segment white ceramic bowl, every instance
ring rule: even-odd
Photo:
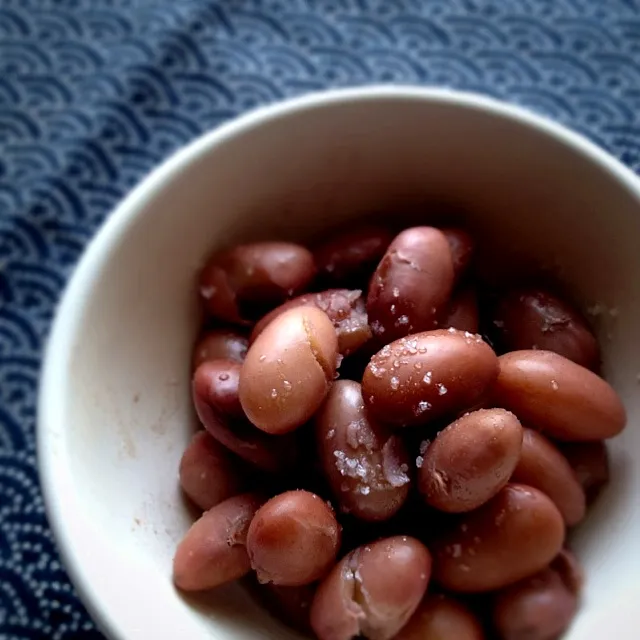
[[[65,564],[91,614],[108,637],[115,640],[227,640],[296,637],[268,617],[239,587],[223,588],[210,597],[185,601],[171,586],[171,564],[174,547],[192,520],[178,490],[176,466],[195,424],[190,402],[190,349],[197,330],[197,300],[193,279],[206,254],[214,247],[241,239],[268,237],[312,238],[330,225],[380,209],[395,212],[411,208],[423,213],[413,219],[424,223],[433,208],[412,206],[442,200],[462,208],[470,225],[501,249],[554,266],[584,306],[599,304],[606,310],[597,319],[604,352],[605,372],[625,400],[629,416],[629,429],[611,443],[613,481],[575,537],[575,546],[586,566],[588,578],[582,612],[567,638],[585,640],[602,637],[637,638],[640,561],[640,338],[640,181],[627,169],[585,139],[525,111],[477,96],[439,90],[386,87],[322,93],[256,111],[198,139],[154,171],[115,211],[87,250],[63,298],[47,350],[39,407],[39,456],[48,512]]]

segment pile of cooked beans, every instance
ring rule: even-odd
[[[552,640],[560,637],[576,613],[583,579],[581,567],[566,544],[567,531],[579,524],[609,476],[605,441],[625,428],[625,409],[613,388],[599,374],[599,346],[588,324],[576,308],[548,285],[489,286],[477,275],[474,240],[464,229],[420,226],[393,233],[387,228],[367,227],[338,234],[313,249],[285,241],[244,244],[213,254],[200,274],[199,289],[207,317],[193,353],[193,403],[204,429],[196,433],[183,455],[179,472],[182,490],[202,513],[178,546],[173,567],[175,585],[183,591],[209,590],[241,578],[263,604],[286,624],[325,640],[371,639],[422,640]]]

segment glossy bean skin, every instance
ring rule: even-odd
[[[369,226],[352,231],[346,231],[318,246],[313,252],[314,258],[320,281],[339,286],[357,286],[363,283],[382,258],[393,238],[391,232],[385,227]]]
[[[586,495],[587,505],[592,504],[609,481],[609,458],[606,444],[601,441],[587,442],[561,443],[561,451],[573,469]]]
[[[367,298],[367,309],[374,338],[387,343],[407,335],[436,328],[438,319],[448,304],[454,282],[454,272],[451,252],[446,238],[441,231],[432,227],[414,227],[401,232],[392,242],[372,277]]]
[[[401,439],[382,426],[370,421],[365,411],[360,384],[349,380],[338,380],[334,384],[326,400],[315,417],[316,450],[333,494],[343,511],[365,521],[380,521],[389,519],[400,509],[408,496],[410,481],[408,474],[409,458]]]
[[[374,355],[366,368],[362,381],[363,397],[371,415],[384,423],[399,426],[420,425],[444,416],[462,411],[476,404],[495,379],[498,372],[498,360],[494,352],[479,336],[450,329],[443,329],[413,335],[393,342]]]
[[[574,441],[598,440],[615,436],[624,428],[626,421],[625,409],[615,390],[604,380],[589,370],[553,352],[533,350],[511,352],[500,357],[500,372],[494,386],[492,397],[496,404],[514,412],[525,425],[536,429],[557,440]]]
[[[194,523],[178,546],[173,563],[173,578],[176,586],[185,591],[196,591],[210,589],[242,577],[250,571],[250,562],[245,545],[249,524],[262,502],[262,498],[255,494],[243,494],[228,499],[212,508]]]
[[[439,323],[442,328],[447,328],[452,327],[455,329],[472,333],[477,333],[479,329],[479,312],[477,294],[472,288],[467,288],[455,293],[452,298],[447,311]]]
[[[537,288],[513,289],[503,297],[495,310],[494,323],[503,347],[508,351],[531,349],[537,349],[555,352],[589,369],[597,367],[600,359],[598,343],[586,321],[576,309],[550,292]]]
[[[249,420],[260,429],[268,433],[278,435],[295,430],[310,419],[324,400],[335,377],[338,354],[337,336],[333,325],[325,313],[313,307],[299,307],[285,311],[268,324],[249,349],[240,373],[239,396],[242,407]]]
[[[536,574],[504,589],[496,596],[493,608],[493,624],[500,640],[558,640],[562,634],[569,626],[577,611],[578,603],[577,596],[568,589],[557,572],[547,568]]]
[[[319,640],[347,640],[362,635],[371,640],[390,640],[405,624],[417,608],[425,593],[431,574],[431,557],[426,547],[416,539],[403,536],[398,536],[380,540],[357,548],[345,556],[321,583],[316,593],[311,610],[311,625]]]
[[[586,500],[585,493],[569,463],[559,450],[543,435],[531,429],[525,429],[521,455],[512,477],[512,482],[524,484],[538,489],[547,495],[556,505],[563,517],[567,526],[575,526],[584,518],[586,511]]]
[[[496,495],[508,482],[520,460],[523,437],[523,430],[517,418],[511,413],[502,409],[482,409],[463,416],[440,432],[424,453],[423,462],[418,474],[419,489],[427,503],[431,506],[449,513],[460,513],[474,510]]]
[[[251,564],[259,581],[263,583],[269,582],[283,586],[300,586],[314,582],[325,576],[334,564],[340,545],[340,527],[331,508],[318,496],[306,491],[298,490],[283,493],[266,502],[255,515],[249,527],[246,544]]]
[[[256,309],[263,312],[265,307],[273,308],[288,298],[301,293],[313,279],[316,272],[312,254],[305,248],[297,244],[285,242],[258,242],[249,244],[238,245],[230,249],[217,253],[210,258],[200,275],[200,293],[207,313],[212,317],[231,323],[246,324]]]
[[[192,384],[192,395],[196,411],[200,420],[208,432],[219,442],[242,459],[260,469],[274,474],[297,464],[298,442],[291,436],[274,437],[264,433],[249,422],[239,402],[239,383],[241,366],[237,363],[227,360],[216,360],[203,363],[195,372]]]
[[[347,356],[359,349],[370,340],[372,336],[368,321],[364,299],[360,290],[337,289],[331,289],[322,292],[305,294],[286,302],[273,310],[256,323],[250,337],[250,343],[254,342],[268,324],[286,310],[302,306],[314,306],[326,313],[333,324],[337,334],[339,351],[343,356]]]
[[[470,234],[462,228],[454,227],[447,227],[440,229],[446,238],[450,248],[453,264],[455,280],[459,280],[468,268],[473,258],[475,246],[475,242]]]
[[[549,498],[536,489],[522,485],[508,484],[490,502],[458,519],[449,530],[436,539],[430,547],[434,555],[434,578],[446,589],[458,592],[483,592],[499,589],[533,574],[548,565],[562,548],[565,532],[562,516]]]
[[[239,363],[243,363],[248,347],[248,338],[244,335],[236,331],[229,329],[214,329],[209,331],[199,338],[194,348],[192,362],[192,368],[194,372],[199,365],[206,361],[224,359]]]
[[[179,476],[181,488],[194,504],[204,511],[208,510],[227,499],[242,492],[245,482],[239,460],[234,457],[206,431],[201,431],[195,434],[184,452],[179,465]]]
[[[428,594],[409,621],[394,638],[394,640],[485,640],[485,634],[477,617],[465,606],[453,598],[439,594]]]

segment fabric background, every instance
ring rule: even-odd
[[[45,518],[36,469],[34,429],[36,395],[41,352],[58,296],[84,245],[117,201],[163,158],[204,131],[254,106],[320,88],[383,82],[431,84],[475,90],[527,106],[583,132],[636,170],[640,168],[640,0],[79,0],[0,0],[0,640],[36,639],[71,640],[100,638],[78,601],[60,563]]]

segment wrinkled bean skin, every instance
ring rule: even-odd
[[[262,432],[248,421],[240,404],[238,392],[241,366],[237,363],[227,360],[216,360],[203,363],[195,372],[192,384],[192,394],[195,408],[200,420],[208,432],[220,443],[244,460],[264,471],[278,473],[296,464],[298,455],[297,441],[291,436],[274,437]]]
[[[478,508],[498,493],[508,482],[520,458],[523,436],[522,426],[514,415],[502,409],[486,409],[472,412],[460,418],[439,433],[424,454],[423,462],[418,474],[418,483],[420,491],[429,505],[448,513],[462,513]]]
[[[561,443],[561,450],[576,474],[578,480],[586,494],[587,505],[591,505],[609,481],[609,458],[606,444],[600,440],[591,442]]]
[[[312,633],[310,622],[310,614],[311,604],[317,588],[316,583],[312,584],[294,587],[281,586],[270,583],[261,584],[256,583],[253,589],[260,601],[269,611],[275,617],[289,627],[308,634]]]
[[[347,231],[317,247],[314,252],[314,258],[319,278],[323,282],[331,283],[338,286],[355,285],[361,284],[374,269],[385,253],[392,239],[392,233],[387,228],[370,226],[353,231]]]
[[[394,638],[394,640],[484,640],[485,636],[481,624],[473,613],[465,606],[451,597],[442,595],[428,594],[410,620]]]
[[[598,343],[586,321],[576,309],[551,293],[542,289],[516,289],[506,294],[498,305],[495,314],[494,323],[505,351],[536,349],[551,351],[563,356],[586,368],[593,369],[597,367],[600,359]]]
[[[548,565],[562,548],[565,530],[561,514],[548,497],[536,489],[522,485],[509,484],[488,503],[458,519],[451,529],[436,539],[430,547],[434,555],[434,579],[448,590],[459,592],[484,592],[501,588],[533,574]]]
[[[469,266],[473,257],[475,245],[474,241],[470,234],[461,228],[448,227],[441,229],[447,240],[451,251],[455,281],[459,280]]]
[[[453,285],[454,275],[452,256],[447,240],[441,231],[432,227],[415,227],[401,232],[392,242],[372,277],[367,298],[367,309],[374,338],[387,343],[407,335],[436,328],[438,319],[448,304]]]
[[[215,329],[206,333],[199,339],[194,348],[192,369],[195,371],[199,365],[206,361],[224,359],[239,363],[243,363],[248,347],[248,341],[247,337],[238,332],[228,329]]]
[[[330,388],[335,376],[338,354],[337,336],[333,325],[325,313],[313,307],[298,307],[282,313],[269,324],[250,347],[240,373],[239,396],[242,407],[250,421],[260,429],[268,433],[278,435],[295,430],[310,419],[323,401]]]
[[[173,563],[173,578],[176,586],[185,591],[196,591],[210,589],[239,578],[248,573],[251,567],[245,545],[249,524],[262,502],[262,498],[255,494],[243,494],[231,498],[213,507],[194,523],[178,546]]]
[[[543,435],[531,429],[525,429],[520,459],[512,477],[512,482],[523,484],[536,488],[544,493],[553,501],[565,520],[565,524],[570,527],[577,524],[584,518],[586,511],[586,500],[584,491],[569,463],[559,450]]]
[[[362,635],[371,640],[390,640],[405,624],[417,608],[425,593],[431,575],[431,557],[426,547],[416,539],[403,536],[398,536],[384,539],[359,547],[345,556],[321,583],[316,593],[311,610],[311,624],[319,640],[347,640]]]
[[[263,505],[255,515],[249,527],[246,544],[252,567],[256,572],[258,580],[263,583],[269,582],[284,586],[299,586],[312,583],[326,575],[335,562],[340,544],[340,527],[331,508],[318,496],[307,491],[297,490],[284,493],[273,498]]]
[[[344,357],[359,349],[370,340],[372,336],[368,321],[364,300],[360,290],[337,289],[331,289],[322,292],[304,294],[281,305],[263,317],[255,326],[250,337],[250,343],[254,342],[268,324],[286,310],[302,306],[314,306],[326,313],[333,324],[337,334],[339,351]]]
[[[626,422],[626,414],[620,398],[607,382],[592,372],[559,355],[548,351],[526,350],[511,352],[500,357],[500,372],[494,386],[492,397],[497,406],[501,406],[514,412],[523,423],[557,440],[574,441],[589,441],[613,437],[622,431]]]
[[[241,245],[213,255],[200,274],[200,293],[209,316],[233,323],[248,324],[247,312],[251,312],[253,307],[262,310],[265,306],[274,307],[290,297],[302,293],[315,276],[315,268],[312,254],[305,248],[296,244],[284,242],[260,242]]]
[[[445,314],[439,323],[441,327],[445,328],[452,327],[455,329],[472,333],[478,333],[479,329],[479,312],[477,294],[473,289],[468,288],[455,293]]]
[[[206,511],[223,501],[242,492],[244,484],[241,467],[238,466],[240,461],[234,457],[206,431],[200,431],[194,435],[190,443],[184,452],[180,462],[179,471],[180,484],[183,491],[199,509]]]
[[[348,380],[338,380],[334,384],[326,400],[315,417],[316,449],[333,494],[343,511],[366,521],[376,521],[387,520],[399,510],[408,496],[410,480],[408,475],[409,463],[408,455],[400,438],[388,432],[386,428],[370,421],[366,414],[359,383]]]
[[[363,396],[368,409],[373,417],[384,423],[397,426],[419,425],[473,406],[494,381],[498,372],[498,360],[494,352],[479,336],[450,329],[442,329],[413,335],[393,342],[374,355],[366,369],[362,381]]]
[[[565,585],[556,571],[545,569],[535,575],[506,588],[496,596],[493,611],[493,624],[500,640],[558,640],[571,623],[577,611],[578,603],[576,596]]]

